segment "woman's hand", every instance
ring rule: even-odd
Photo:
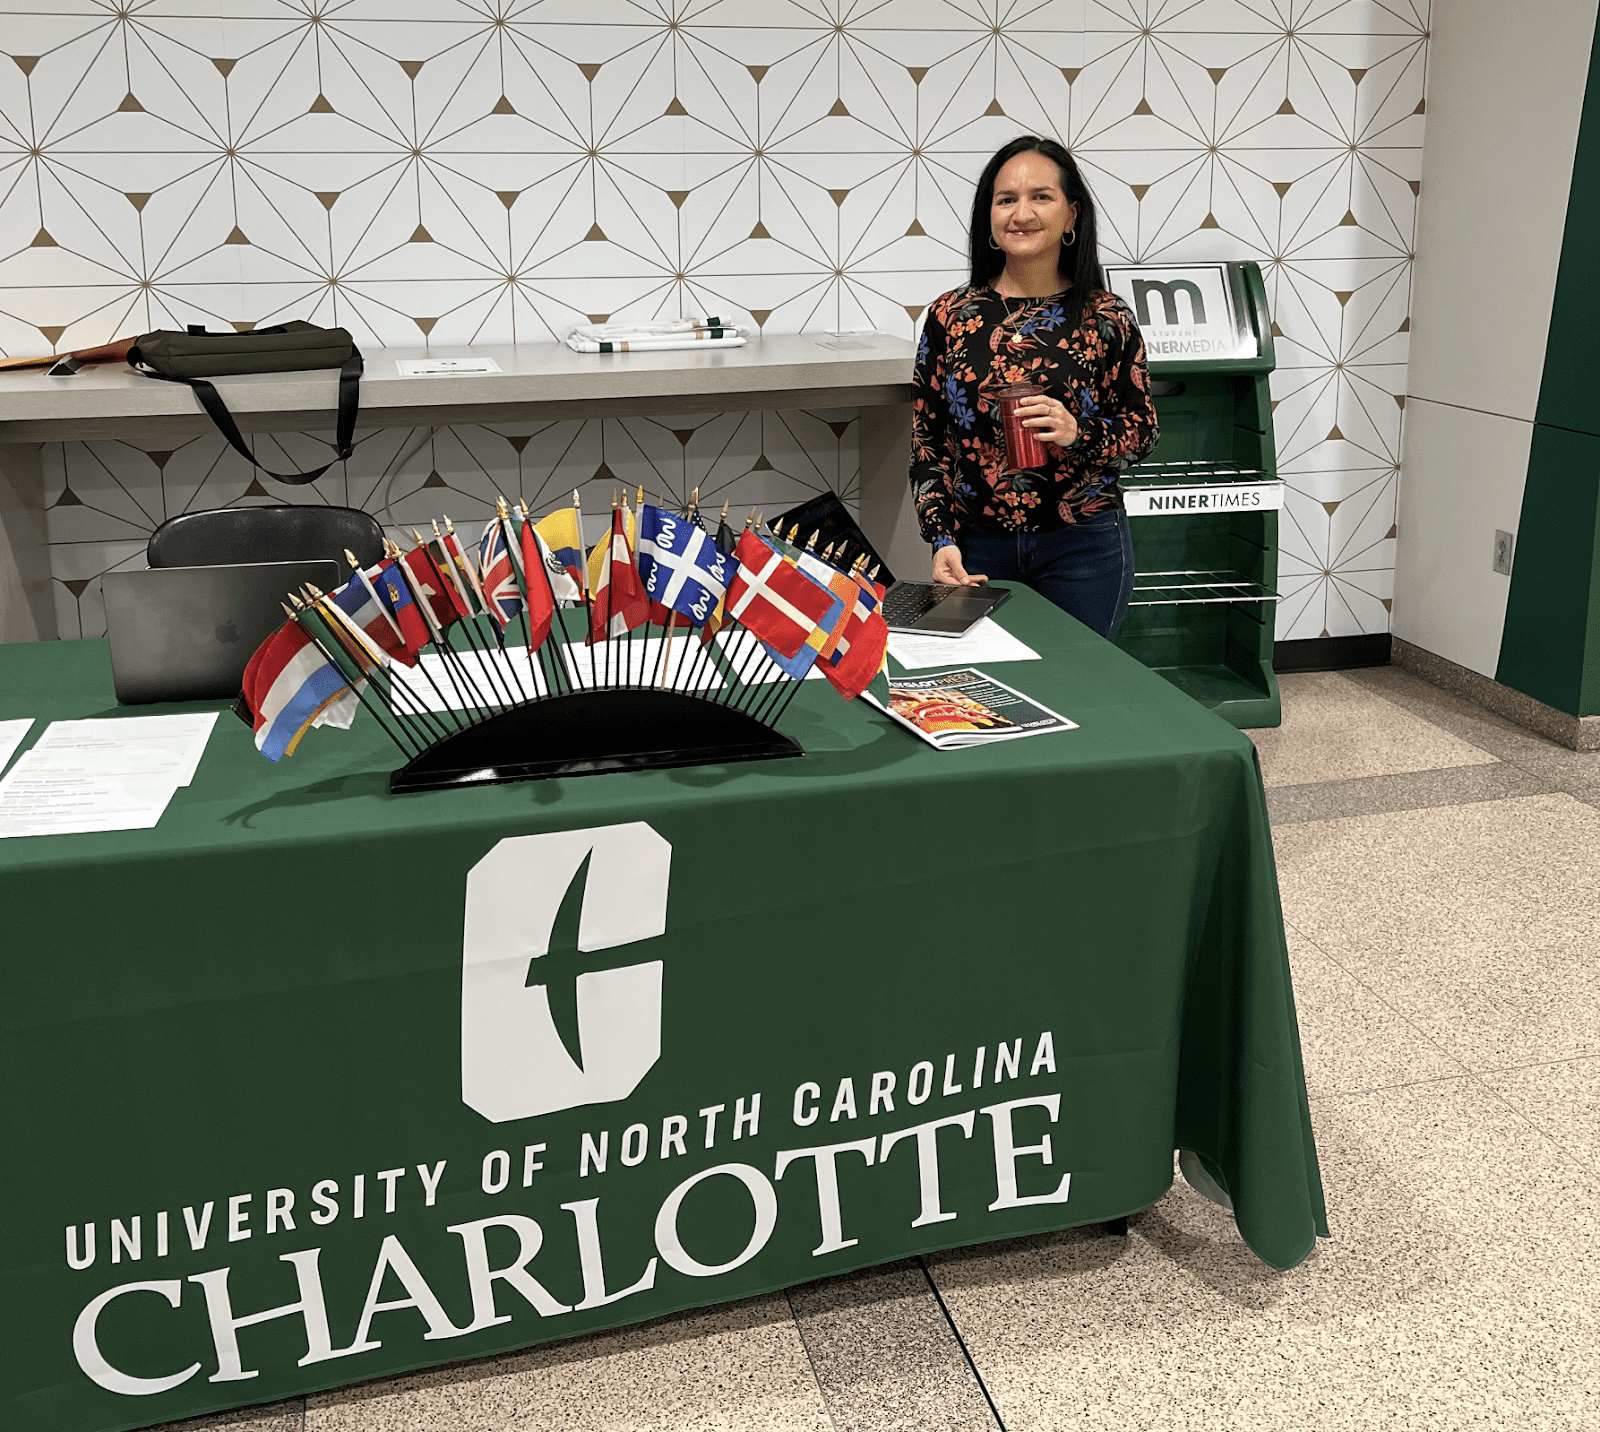
[[[1025,426],[1033,432],[1034,436],[1062,447],[1069,447],[1078,437],[1078,426],[1074,416],[1061,401],[1045,394],[1023,399],[1018,405],[1017,411]]]
[[[969,575],[964,568],[959,548],[953,545],[947,545],[934,552],[932,571],[934,583],[946,585],[967,586],[982,585],[990,579],[985,575]]]

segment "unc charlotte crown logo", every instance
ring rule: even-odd
[[[463,1102],[496,1124],[628,1097],[660,1056],[663,962],[659,960],[582,973],[575,979],[580,1064],[569,1054],[552,1016],[549,985],[529,983],[531,962],[546,956],[563,898],[588,860],[576,946],[580,952],[598,951],[655,938],[665,933],[671,846],[645,822],[503,839],[468,873],[464,924],[461,1020]]]

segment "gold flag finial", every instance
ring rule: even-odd
[[[359,570],[361,565],[350,549],[346,548],[344,554],[347,564],[354,570]]]

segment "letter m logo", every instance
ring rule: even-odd
[[[546,956],[565,896],[587,861],[576,943],[580,952],[600,951],[654,938],[665,933],[671,846],[644,822],[503,839],[468,873],[464,924],[461,1017],[463,1102],[495,1124],[629,1097],[660,1056],[663,964],[661,959],[576,975],[576,1020],[581,1063],[570,1054],[552,1014],[550,984],[532,984],[534,962]]]
[[[1175,327],[1180,325],[1176,296],[1180,290],[1188,296],[1191,314],[1190,323],[1195,326],[1203,326],[1206,322],[1206,312],[1201,292],[1196,284],[1188,280],[1163,281],[1135,279],[1132,284],[1135,300],[1136,319],[1142,327],[1151,325],[1149,295],[1153,293],[1159,294],[1162,304],[1164,326]]]

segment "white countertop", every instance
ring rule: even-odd
[[[909,402],[914,346],[907,340],[880,334],[816,334],[757,337],[742,347],[586,355],[560,344],[365,349],[360,427],[649,412],[878,405]],[[0,372],[0,442],[53,441],[211,428],[188,386],[149,378],[121,364],[88,365],[72,377],[47,377],[43,371]],[[331,427],[337,401],[337,370],[218,378],[215,384],[244,430]],[[407,378],[397,370],[397,359],[493,357],[501,373]]]

